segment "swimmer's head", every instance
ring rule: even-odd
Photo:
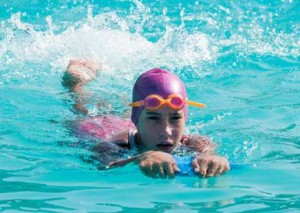
[[[185,87],[183,83],[177,76],[170,72],[159,68],[155,68],[145,72],[137,80],[133,88],[132,102],[135,103],[143,100],[150,95],[157,95],[164,99],[168,99],[169,96],[175,94],[180,96],[184,99],[187,99],[187,95]],[[145,106],[140,106],[138,107],[132,107],[131,119],[136,125],[140,115]],[[187,113],[188,109],[187,104],[184,104],[182,108],[183,110],[185,120],[187,120]],[[177,105],[177,99],[176,102]]]

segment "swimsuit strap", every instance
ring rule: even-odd
[[[135,135],[137,132],[136,130],[130,129],[128,133],[128,139],[129,149],[136,149],[137,151],[137,148],[135,140]]]

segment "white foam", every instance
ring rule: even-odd
[[[211,20],[212,16],[210,13],[204,13],[199,16],[187,12],[184,7],[180,9],[181,26],[173,25],[168,16],[168,10],[164,9],[162,17],[166,17],[162,22],[165,26],[165,30],[158,32],[156,41],[151,41],[143,31],[143,27],[151,18],[151,10],[140,2],[135,0],[136,7],[128,17],[123,17],[115,12],[103,12],[99,14],[93,14],[92,6],[88,6],[86,18],[73,23],[57,25],[50,14],[45,18],[46,26],[38,26],[22,21],[22,17],[27,15],[19,13],[12,14],[10,19],[1,22],[0,34],[3,38],[0,44],[0,62],[3,63],[8,76],[12,76],[18,69],[26,64],[37,64],[50,65],[52,72],[63,72],[71,58],[86,58],[102,64],[103,70],[114,75],[120,72],[125,75],[132,73],[136,74],[153,67],[163,67],[173,70],[181,70],[188,67],[196,73],[201,73],[203,64],[213,64],[220,57],[229,53],[220,51],[224,47],[233,46],[232,54],[238,52],[241,56],[253,53],[280,56],[299,56],[299,41],[293,33],[289,34],[273,31],[268,32],[259,25],[256,19],[252,21],[249,30],[242,24],[232,31],[229,38],[220,37],[214,33],[202,32],[197,29],[191,30],[186,27],[186,22],[195,21],[202,23],[207,20],[207,29],[220,30],[224,23],[217,20]],[[225,6],[218,9],[228,16],[229,24],[235,14]]]

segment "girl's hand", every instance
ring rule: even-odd
[[[142,172],[147,176],[155,178],[164,178],[168,177],[170,178],[174,178],[174,173],[179,171],[179,169],[175,161],[171,155],[167,153],[159,151],[149,151],[144,153],[138,158],[137,162]]]
[[[229,170],[230,170],[230,168],[228,160],[222,157],[214,155],[199,155],[194,159],[192,163],[195,173],[200,175],[203,177],[207,177],[218,176],[223,174]]]

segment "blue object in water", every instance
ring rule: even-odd
[[[194,158],[195,157],[190,155],[186,156],[177,156],[173,155],[174,158],[180,170],[181,171],[177,173],[177,175],[184,176],[190,176],[195,175],[194,169],[193,169],[192,165],[192,161]],[[230,163],[230,168],[233,169],[240,169],[245,165],[239,164],[235,164],[231,162]]]
[[[195,174],[194,170],[192,166],[192,161],[194,157],[195,156],[175,156],[175,155],[173,156],[180,170],[181,171],[177,173],[177,175],[188,176],[194,175]]]

